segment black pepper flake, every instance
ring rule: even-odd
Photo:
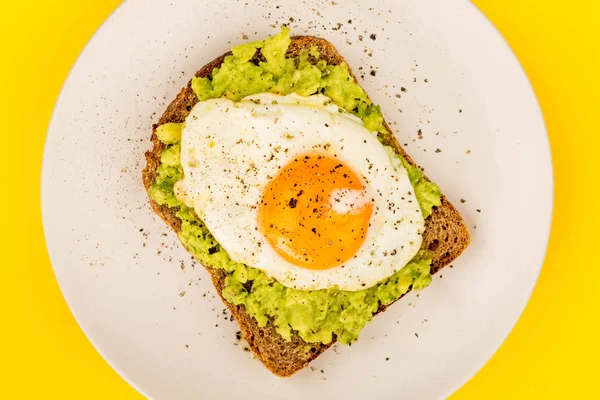
[[[297,200],[295,198],[291,198],[293,199],[290,199],[289,204],[290,208],[296,208],[297,204]]]
[[[418,338],[419,337],[417,333],[415,333],[415,336]]]
[[[375,41],[377,37],[376,34],[372,34],[368,37],[370,37],[370,39]]]
[[[435,150],[435,153],[440,153],[442,150],[438,148],[438,149]]]
[[[371,70],[370,75],[372,76],[376,76],[376,71],[375,70]]]
[[[465,203],[467,201],[464,199],[460,199],[461,204],[462,203]]]
[[[390,361],[388,360],[391,358],[387,357],[385,359],[386,361]]]
[[[214,246],[208,249],[208,254],[211,255],[218,252],[219,251],[218,246]]]
[[[475,210],[479,213],[481,213],[481,209],[477,209]]]

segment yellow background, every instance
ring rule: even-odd
[[[505,0],[475,0],[477,4],[499,29],[515,51],[531,80],[543,109],[551,141],[555,174],[555,210],[549,249],[539,282],[520,321],[500,350],[476,376],[453,396],[453,400],[480,399],[525,399],[594,398],[599,392],[597,372],[600,355],[600,288],[595,267],[600,265],[599,213],[600,187],[600,83],[599,6],[597,1]],[[2,60],[0,64],[2,129],[2,155],[0,159],[1,216],[0,261],[0,398],[13,399],[137,399],[142,398],[106,364],[81,332],[62,298],[47,257],[42,231],[39,198],[41,160],[47,125],[60,89],[76,58],[94,32],[118,4],[119,0],[46,0],[3,3],[0,23]]]

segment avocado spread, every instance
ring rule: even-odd
[[[158,127],[155,134],[167,146],[162,154],[156,177],[149,191],[151,198],[160,204],[179,209],[176,214],[183,221],[178,236],[189,252],[201,263],[224,270],[226,274],[222,296],[235,305],[244,305],[248,313],[254,317],[260,326],[264,326],[271,320],[280,336],[290,341],[292,331],[297,331],[301,338],[310,343],[330,343],[334,336],[342,343],[347,344],[357,339],[362,328],[370,321],[380,305],[386,305],[396,300],[411,288],[419,290],[431,283],[430,269],[431,259],[427,252],[422,250],[400,271],[371,288],[353,292],[332,288],[324,290],[303,291],[286,287],[274,280],[258,269],[233,261],[200,220],[195,217],[186,206],[174,196],[173,185],[184,176],[179,157],[182,124],[167,123]],[[281,33],[262,41],[235,46],[219,68],[215,68],[207,78],[192,78],[192,88],[200,100],[223,97],[238,101],[249,95],[264,92],[271,92],[284,95],[293,92],[305,96],[317,93],[324,93],[343,111],[349,112],[361,118],[367,128],[382,135],[387,134],[380,109],[369,100],[365,92],[351,76],[346,64],[330,65],[320,58],[316,47],[301,52],[297,61],[285,56],[290,43],[289,30],[285,27]],[[441,194],[437,185],[425,180],[421,170],[411,165],[402,157],[394,153],[405,167],[425,219],[431,214],[433,207],[441,204]],[[258,49],[265,60],[257,63],[251,61]]]

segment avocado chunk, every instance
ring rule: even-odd
[[[167,123],[161,125],[157,127],[155,132],[157,136],[160,141],[166,144],[175,144],[181,142],[182,128],[183,124],[177,123]]]

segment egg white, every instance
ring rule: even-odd
[[[378,141],[376,135],[365,128],[361,120],[336,106],[324,95],[302,97],[295,94],[284,96],[264,93],[246,97],[237,103],[223,98],[203,101],[196,104],[185,121],[181,143],[181,161],[185,178],[176,184],[175,193],[186,205],[193,208],[216,239],[234,260],[259,269],[286,286],[304,290],[312,290],[336,287],[342,290],[354,291],[369,288],[404,267],[421,247],[424,220],[405,169],[396,155]],[[271,246],[258,227],[258,209],[265,186],[280,170],[297,156],[315,152],[334,156],[347,165],[362,179],[367,194],[347,194],[352,200],[363,197],[373,201],[373,212],[365,241],[357,253],[343,264],[327,270],[311,270],[296,266],[283,259]]]

